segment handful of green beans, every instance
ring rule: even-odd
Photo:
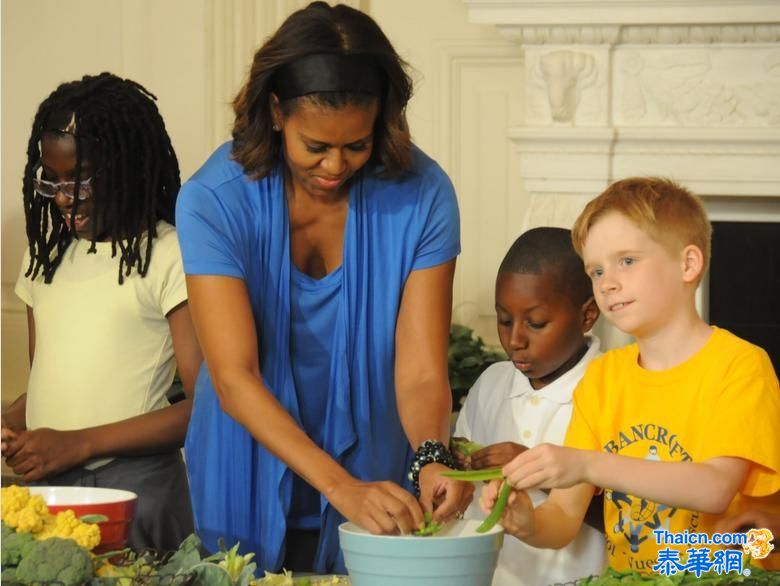
[[[504,482],[502,486],[497,499],[490,513],[480,525],[475,529],[479,533],[483,533],[491,530],[501,518],[507,505],[508,499],[511,493],[512,487],[508,483]],[[442,473],[442,476],[459,480],[473,482],[494,480],[504,478],[501,468],[488,469],[464,471],[447,471]]]
[[[442,529],[444,525],[439,523],[432,520],[432,513],[427,510],[424,514],[424,519],[425,523],[422,529],[414,531],[412,535],[419,536],[429,536],[434,535]]]

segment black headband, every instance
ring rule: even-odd
[[[325,53],[309,55],[284,65],[275,75],[274,90],[281,101],[319,92],[336,92],[363,93],[380,96],[382,92],[382,83],[376,60],[371,55],[361,54],[346,54]]]

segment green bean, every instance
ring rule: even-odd
[[[512,489],[511,485],[505,482],[502,487],[498,497],[488,517],[477,527],[476,532],[480,533],[484,533],[492,529],[502,516],[507,505],[508,499],[511,493]]]
[[[452,439],[450,443],[451,449],[460,453],[464,456],[469,456],[483,448],[482,444],[468,440]]]
[[[491,469],[460,471],[456,470],[441,472],[442,476],[458,480],[474,482],[501,479],[503,478],[502,468],[493,468]]]
[[[424,521],[425,523],[422,529],[416,530],[413,533],[413,535],[418,536],[427,536],[434,535],[440,531],[443,527],[443,525],[439,523],[432,520],[432,513],[427,510],[424,514]]]

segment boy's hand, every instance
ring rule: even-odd
[[[534,511],[531,499],[524,490],[513,490],[509,497],[506,508],[499,522],[504,527],[505,531],[521,540],[534,533],[535,525]],[[484,513],[489,514],[496,502],[503,480],[494,480],[484,486],[482,490],[479,503]]]
[[[61,431],[45,428],[18,432],[9,442],[3,453],[9,466],[27,482],[37,481],[51,475],[63,472],[80,464],[90,457],[89,449],[80,433],[76,431]]]
[[[765,528],[770,530],[775,537],[776,544],[780,538],[780,513],[773,513],[768,511],[756,509],[747,509],[741,513],[720,519],[713,528],[713,532],[724,533],[742,532],[752,528]]]
[[[588,481],[586,475],[586,463],[590,452],[586,450],[581,450],[549,444],[540,444],[516,456],[510,463],[503,467],[503,472],[508,482],[515,488],[524,490],[534,488],[541,489],[568,488],[580,483]]]
[[[471,456],[465,453],[460,449],[458,447],[469,442],[468,438],[462,437],[452,437],[449,446],[450,452],[458,470],[471,470]]]
[[[503,467],[520,454],[529,449],[525,446],[512,442],[501,442],[486,447],[472,454],[470,459],[471,469],[477,470],[489,468]]]

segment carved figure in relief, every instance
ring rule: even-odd
[[[573,123],[582,90],[594,84],[598,76],[598,69],[593,56],[589,54],[565,50],[548,53],[539,58],[536,69],[537,76],[545,81],[552,120],[559,123]]]
[[[631,52],[624,56],[620,69],[622,76],[622,92],[620,103],[624,119],[632,123],[650,123],[654,117],[661,123],[687,126],[780,125],[780,81],[778,77],[780,60],[774,51],[764,62],[760,72],[754,72],[763,79],[754,83],[733,83],[730,65],[722,58],[713,63],[714,57],[704,53],[654,55]]]

